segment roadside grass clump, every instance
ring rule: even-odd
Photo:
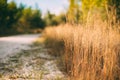
[[[33,46],[39,46],[43,45],[43,44],[45,40],[45,39],[42,35],[34,41]]]
[[[44,39],[45,38],[44,44],[45,42],[45,47],[46,47],[48,52],[52,55],[58,57],[56,56],[61,56],[64,52],[64,45],[63,38],[61,37],[65,36],[61,34],[61,29],[56,29],[56,27],[52,27],[51,29],[51,27],[47,27],[44,31],[43,34]],[[59,27],[58,26],[58,28],[59,28]],[[59,35],[59,36],[58,37],[58,35]]]
[[[44,32],[44,36],[46,37],[46,45],[50,48],[55,52],[54,55],[58,54],[61,51],[57,50],[59,49],[63,52],[61,53],[60,53],[63,57],[62,61],[64,65],[66,71],[70,76],[72,80],[119,80],[120,78],[120,35],[119,30],[120,26],[116,24],[112,24],[106,21],[100,20],[102,19],[97,19],[97,16],[96,19],[94,17],[93,21],[89,22],[85,24],[79,25],[71,25],[67,24],[65,25],[61,25],[57,27],[50,27],[46,28]],[[58,45],[62,45],[63,46],[58,46]]]

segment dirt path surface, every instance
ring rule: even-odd
[[[20,35],[14,36],[4,37],[0,37],[0,58],[4,58],[9,55],[16,53],[23,49],[26,49],[24,50],[29,49],[29,45],[32,44],[33,41],[41,35],[39,34],[34,34],[32,35]]]
[[[38,35],[22,35],[16,36],[4,37],[0,38],[0,71],[0,80],[68,80],[65,78],[65,74],[59,69],[62,69],[62,67],[58,66],[58,62],[60,61],[59,57],[54,57],[48,54],[47,49],[45,49],[43,44],[38,45],[32,44],[40,35],[36,34]]]

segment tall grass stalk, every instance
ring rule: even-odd
[[[106,21],[102,21],[99,17],[95,16],[92,22],[82,25],[73,26],[68,24],[64,25],[65,26],[61,25],[57,27],[50,27],[45,29],[45,37],[46,35],[48,39],[51,38],[54,40],[63,42],[64,46],[65,53],[63,53],[64,57],[63,61],[65,65],[67,73],[71,76],[71,79],[75,80],[119,80],[120,78],[120,36],[119,29],[118,29],[120,26],[119,26],[116,24],[112,25]],[[119,27],[116,27],[117,26]]]

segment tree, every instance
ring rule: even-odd
[[[5,28],[10,27],[8,28],[12,27],[12,25],[16,23],[20,17],[20,11],[17,7],[15,2],[11,2],[8,4],[7,5],[7,0],[3,0],[1,1],[0,2],[0,25]]]
[[[86,19],[87,17],[87,15],[88,17],[91,12],[91,16],[92,15],[97,12],[99,12],[101,15],[102,16],[104,17],[108,15],[109,13],[107,12],[114,13],[115,12],[114,16],[116,13],[116,18],[117,20],[120,19],[120,6],[119,8],[120,4],[120,0],[81,0],[82,5],[80,6],[82,7],[83,19]]]
[[[66,23],[66,18],[64,13],[59,14],[61,15],[56,15],[52,14],[48,11],[46,15],[45,14],[44,19],[46,26],[52,26]]]
[[[8,4],[7,7],[8,11],[7,9],[7,18],[6,23],[7,21],[7,27],[10,26],[8,27],[12,27],[12,25],[16,23],[18,20],[20,16],[20,14],[15,2],[12,2]]]
[[[108,10],[111,11],[113,10],[111,9],[114,9],[116,14],[116,19],[119,20],[120,20],[120,0],[107,0],[108,2]]]
[[[7,0],[0,0],[0,27],[1,27],[5,26],[7,15]]]
[[[79,21],[79,16],[80,18],[79,11],[79,0],[69,0],[70,4],[67,14],[67,21],[71,23],[75,23]]]
[[[20,25],[21,23],[23,27],[27,29],[34,28],[44,28],[45,24],[46,23],[42,20],[41,13],[40,11],[36,9],[37,10],[34,10],[29,7],[30,8],[25,8],[22,12],[22,16],[19,21],[20,23]]]
[[[33,26],[30,27],[35,28],[44,28],[45,24],[41,17],[41,12],[38,10],[33,10],[32,15],[31,15],[29,20],[27,20],[31,23],[29,24]]]
[[[62,13],[59,15],[54,17],[54,20],[56,20],[58,24],[65,24],[66,22],[66,17],[64,13]]]
[[[50,26],[57,25],[57,21],[55,21],[55,15],[50,13],[49,10],[46,15],[45,14],[44,19],[46,26]]]
[[[88,16],[93,15],[97,13],[102,13],[103,16],[105,13],[105,8],[107,4],[107,0],[81,0],[82,5],[81,3],[82,11],[83,16],[82,14],[83,20],[86,20]]]
[[[13,29],[12,25],[16,23],[18,19],[18,14],[17,14],[19,10],[17,9],[16,5],[17,4],[13,2],[7,3],[7,0],[1,0],[0,3],[0,34],[9,34],[9,32],[13,30]],[[3,32],[3,30],[4,30],[4,31]]]

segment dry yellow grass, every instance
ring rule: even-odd
[[[93,21],[84,25],[71,25],[65,24],[67,25],[61,25],[57,27],[52,27],[46,28],[44,33],[47,38],[50,39],[57,41],[63,41],[65,53],[63,53],[64,57],[63,61],[65,65],[67,73],[70,74],[72,80],[72,78],[74,78],[73,80],[113,80],[120,80],[120,35],[119,30],[120,26],[116,24],[109,24],[108,22],[104,22],[101,20],[95,20]],[[54,41],[50,43],[54,43]],[[58,46],[57,48],[59,48]]]

